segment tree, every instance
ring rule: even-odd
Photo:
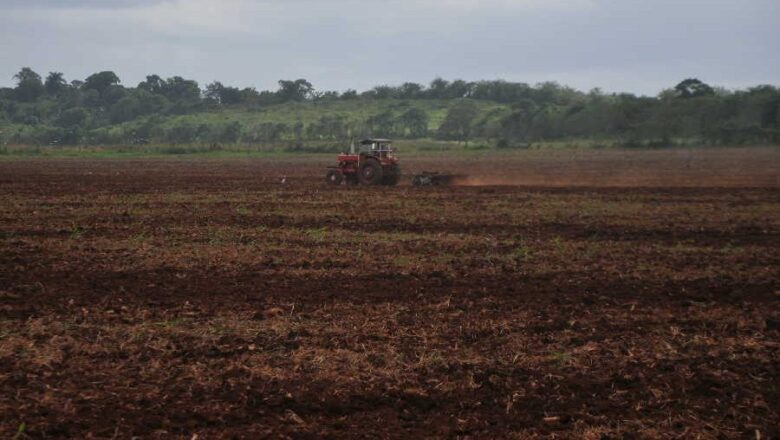
[[[240,139],[242,127],[242,124],[238,121],[233,121],[222,126],[219,135],[219,141],[232,144],[236,143]]]
[[[536,85],[531,95],[536,102],[543,106],[552,104],[557,105],[567,105],[582,94],[570,88],[562,86],[556,82],[548,81]]]
[[[373,88],[373,92],[372,96],[376,99],[387,99],[392,98],[396,96],[396,91],[393,87],[386,85],[381,85]]]
[[[146,76],[146,81],[140,82],[136,88],[141,89],[151,93],[159,94],[163,94],[166,84],[166,82],[159,76],[155,74]]]
[[[120,123],[132,120],[134,119],[142,113],[142,105],[136,96],[130,95],[131,96],[126,96],[118,100],[110,109],[110,117],[112,122],[116,123]]]
[[[428,117],[426,112],[416,107],[413,107],[405,112],[399,117],[399,121],[404,127],[404,131],[408,130],[408,133],[411,138],[422,138],[427,135],[428,127]]]
[[[705,96],[710,96],[715,94],[714,89],[710,86],[695,78],[690,78],[682,81],[675,88],[677,97],[682,98],[691,98]]]
[[[385,111],[370,117],[366,121],[366,125],[370,132],[375,136],[389,137],[395,135],[395,120],[391,111]]]
[[[204,93],[205,97],[219,104],[228,105],[240,103],[243,99],[244,95],[242,91],[234,87],[226,87],[221,83],[216,81],[206,86]]]
[[[343,139],[347,137],[348,126],[346,117],[339,114],[327,114],[322,116],[316,121],[308,125],[306,129],[308,138],[331,139],[335,140],[339,139]]]
[[[37,82],[41,82],[41,76],[30,68],[28,67],[23,67],[18,73],[13,76],[13,79],[15,79],[19,82],[33,81]]]
[[[338,91],[324,91],[320,92],[313,92],[313,99],[319,101],[331,101],[336,100],[340,97]]]
[[[179,122],[167,130],[165,134],[167,141],[176,144],[192,142],[196,139],[198,132],[198,128],[189,121],[184,120]]]
[[[302,121],[301,120],[297,120],[295,124],[293,126],[293,132],[295,139],[296,143],[301,143],[303,136],[304,125]]]
[[[120,80],[114,72],[110,71],[103,71],[98,73],[93,74],[86,78],[84,83],[83,88],[89,90],[95,90],[102,95],[104,91],[110,87],[110,86],[119,84]]]
[[[501,80],[494,81],[480,81],[469,85],[468,90],[468,96],[474,99],[488,100],[505,103],[514,102],[520,99],[533,97],[536,90],[524,83],[513,83]],[[534,98],[539,102],[538,98]]]
[[[428,97],[436,99],[444,98],[447,91],[447,89],[449,82],[439,77],[436,77],[430,84],[427,93]]]
[[[445,97],[447,98],[454,99],[467,97],[470,95],[472,84],[467,82],[463,80],[455,80],[447,86]]]
[[[278,83],[280,88],[277,92],[277,96],[284,102],[289,101],[302,101],[308,99],[314,91],[314,89],[311,83],[304,79],[298,79],[293,81],[287,80],[279,80]]]
[[[45,89],[42,81],[41,80],[41,76],[28,67],[24,67],[12,78],[17,80],[17,85],[14,91],[14,96],[18,101],[29,102],[34,100],[43,94]]]
[[[434,99],[450,103],[443,122],[435,133],[437,137],[468,142],[477,137],[509,146],[554,139],[601,139],[633,146],[669,145],[673,139],[683,143],[703,142],[713,144],[780,144],[780,91],[776,86],[762,85],[743,90],[728,90],[708,85],[695,78],[689,78],[653,97],[639,97],[628,94],[606,93],[596,89],[587,94],[552,82],[533,85],[499,80],[472,82],[435,78],[427,87],[413,82],[397,85],[381,85],[361,93],[350,89],[341,94],[325,91],[318,93],[306,79],[280,80],[278,90],[257,91],[253,88],[239,89],[214,81],[202,91],[197,82],[177,76],[165,79],[151,73],[133,89],[122,86],[118,77],[111,71],[98,72],[81,81],[66,82],[61,72],[49,72],[45,79],[27,66],[14,75],[14,88],[0,88],[0,124],[18,124],[26,134],[10,138],[13,142],[44,143],[113,142],[158,140],[176,142],[277,142],[283,140],[301,142],[307,138],[342,140],[353,135],[382,135],[418,138],[428,136],[429,115],[424,111],[429,105],[422,106],[410,100]],[[296,120],[287,125],[270,123],[242,126],[235,123],[194,123],[200,118],[182,118],[179,124],[162,123],[163,115],[194,113],[207,107],[203,103],[223,105],[246,105],[248,111],[260,111],[274,103],[311,101]],[[338,99],[365,101],[373,111],[357,108],[350,114],[329,113],[322,101]],[[385,98],[405,100],[395,103],[369,102]],[[140,122],[137,117],[151,115]]]
[[[89,116],[88,110],[80,107],[76,107],[67,110],[62,113],[57,120],[57,124],[65,128],[79,128],[84,126]]]
[[[256,125],[250,128],[247,134],[242,138],[246,142],[277,142],[289,129],[287,125],[283,123],[278,123],[264,122]]]
[[[239,102],[254,102],[258,100],[260,96],[257,90],[253,87],[246,87],[240,91]]]
[[[162,89],[163,94],[170,99],[173,100],[191,102],[199,101],[201,92],[197,82],[193,80],[187,80],[179,76],[175,76],[167,79]]]
[[[341,94],[341,99],[346,100],[350,100],[355,99],[359,96],[358,95],[357,91],[353,89],[348,89]]]
[[[513,112],[501,119],[501,133],[503,141],[507,143],[518,141],[526,142],[530,139],[534,118],[540,110],[539,106],[532,100],[528,99],[524,99],[516,103],[512,106]]]
[[[64,74],[61,72],[49,72],[44,84],[46,91],[50,95],[56,95],[67,87],[67,83],[64,78]]]
[[[415,99],[421,97],[423,92],[423,86],[419,84],[410,82],[405,82],[400,88],[399,97],[403,99]]]
[[[443,122],[438,131],[439,136],[444,139],[453,139],[463,141],[468,145],[468,141],[471,134],[472,124],[478,113],[478,109],[475,103],[469,100],[460,100],[450,108]]]
[[[212,101],[217,104],[221,104],[221,90],[224,86],[218,81],[214,81],[213,83],[208,84],[204,90],[203,95],[205,99]]]
[[[179,76],[172,77],[165,80],[158,75],[154,74],[146,76],[146,80],[139,83],[137,89],[153,94],[164,96],[172,101],[176,101],[192,103],[200,99],[201,92],[197,82],[193,80],[187,80]]]
[[[102,91],[101,98],[102,104],[106,106],[110,106],[117,102],[121,99],[127,94],[127,90],[123,87],[119,85],[111,85],[106,88]]]

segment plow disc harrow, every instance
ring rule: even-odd
[[[457,180],[466,177],[463,175],[449,174],[445,173],[424,171],[422,173],[414,175],[411,182],[413,186],[441,186],[450,185],[456,182]]]

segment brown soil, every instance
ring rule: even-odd
[[[728,170],[718,155],[745,165],[718,186],[713,173],[687,174],[684,159],[659,161],[649,152],[640,187],[608,180],[619,157],[591,160],[587,179],[571,173],[568,187],[536,180],[529,185],[421,188],[326,187],[321,159],[173,160],[0,160],[0,437],[39,438],[525,438],[771,438],[780,436],[778,373],[780,354],[780,192],[764,157],[756,156],[752,181],[744,150],[702,158],[713,169]],[[485,168],[490,159],[452,159],[445,163],[424,158],[405,162],[406,169],[471,170]],[[500,164],[506,175],[529,166],[528,158],[508,156]],[[562,176],[581,165],[574,160],[558,172]],[[603,167],[603,185],[594,179]],[[681,185],[662,185],[664,178]]]

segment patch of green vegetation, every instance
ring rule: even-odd
[[[76,240],[80,238],[84,235],[85,231],[85,229],[79,225],[74,223],[71,227],[69,237],[72,240]]]
[[[21,439],[23,435],[24,436],[25,436],[26,424],[27,423],[23,422],[18,426],[15,436],[12,438],[15,440]]]
[[[392,262],[395,266],[400,267],[408,267],[411,263],[411,259],[406,256],[400,255],[393,258]]]
[[[531,258],[532,252],[530,248],[526,245],[522,243],[515,247],[511,254],[511,258],[516,262],[523,262],[527,261]]]
[[[328,231],[326,227],[317,228],[308,229],[304,232],[309,238],[316,242],[320,242],[324,241],[327,237]]]
[[[551,244],[553,248],[556,252],[562,252],[565,250],[565,246],[564,246],[562,237],[558,236],[554,236],[550,241]]]
[[[571,354],[561,351],[557,351],[550,354],[550,358],[561,366],[565,366],[571,362],[572,358]]]
[[[140,232],[136,234],[131,236],[128,240],[128,242],[132,244],[137,245],[146,241],[148,239],[147,238],[144,232]]]
[[[737,246],[732,244],[733,243],[727,243],[727,244],[722,247],[721,246],[720,252],[725,255],[737,255],[741,254],[745,252],[745,248],[741,246]]]
[[[175,318],[173,319],[156,322],[153,325],[160,327],[167,328],[173,328],[189,324],[192,320],[188,318]]]
[[[430,261],[436,264],[443,265],[448,265],[458,260],[456,256],[452,254],[438,254],[430,257]]]

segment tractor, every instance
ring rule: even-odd
[[[390,139],[365,139],[360,142],[359,152],[355,151],[354,143],[350,146],[350,153],[342,153],[337,156],[338,166],[327,167],[326,182],[333,185],[338,185],[344,182],[349,185],[395,185],[399,182],[401,173],[397,158],[393,154]]]

